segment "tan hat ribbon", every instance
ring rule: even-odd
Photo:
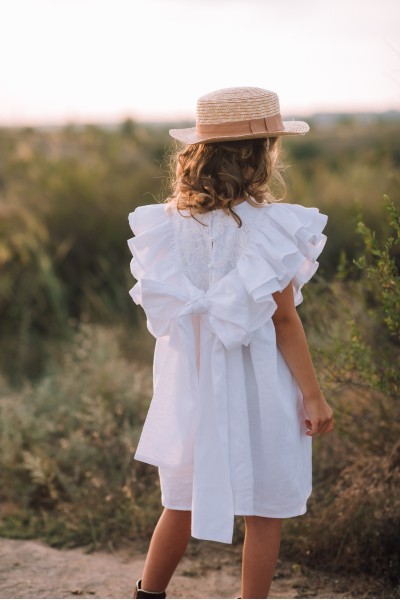
[[[239,121],[209,124],[197,123],[196,128],[197,134],[202,135],[236,135],[259,134],[284,130],[284,126],[280,114],[273,115],[261,118]]]

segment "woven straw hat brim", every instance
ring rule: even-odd
[[[209,142],[226,141],[232,141],[244,139],[250,139],[296,135],[304,135],[310,130],[309,125],[303,121],[283,121],[283,130],[272,132],[267,132],[250,134],[222,135],[222,134],[213,137],[205,135],[199,135],[196,130],[196,127],[179,129],[170,129],[169,134],[175,139],[187,144],[193,144]]]

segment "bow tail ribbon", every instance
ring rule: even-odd
[[[180,313],[169,337],[159,338],[156,343],[166,346],[160,346],[162,365],[156,360],[155,367],[153,396],[135,455],[135,459],[161,467],[178,468],[193,464],[192,537],[228,543],[232,543],[234,518],[234,507],[230,473],[228,427],[228,397],[227,390],[225,349],[221,341],[208,326],[206,315],[200,314],[201,322],[199,344],[199,370],[196,363],[196,342],[191,313]]]
[[[192,537],[227,543],[232,543],[234,520],[234,504],[230,473],[228,433],[229,429],[225,350],[222,343],[207,326],[202,326],[200,336],[200,357],[199,388],[201,392],[197,428],[195,438],[192,519]]]

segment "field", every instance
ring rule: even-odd
[[[147,541],[161,509],[156,469],[131,460],[151,396],[151,364],[154,342],[147,330],[143,315],[127,294],[133,283],[129,270],[130,255],[126,241],[131,235],[126,216],[138,205],[160,201],[168,196],[168,155],[173,149],[165,126],[141,124],[128,120],[113,128],[71,125],[58,129],[0,129],[0,333],[0,536],[40,539],[56,547],[84,546],[97,549],[134,540]],[[331,573],[367,573],[382,581],[385,597],[397,598],[400,591],[400,368],[400,289],[399,278],[400,254],[400,120],[378,115],[367,120],[356,117],[311,120],[312,131],[307,137],[284,141],[283,158],[287,165],[288,201],[318,207],[328,216],[327,242],[317,275],[304,291],[304,303],[299,307],[323,390],[334,411],[337,425],[333,433],[314,440],[314,489],[306,516],[285,522],[282,556]],[[234,542],[239,545],[244,535],[238,520]]]

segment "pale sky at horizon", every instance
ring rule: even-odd
[[[0,0],[0,21],[2,25],[0,40],[0,125],[26,125],[116,121],[129,117],[139,120],[162,120],[195,119],[196,100],[201,95],[220,88],[236,86],[255,86],[273,90],[278,93],[284,118],[294,118],[320,112],[381,111],[400,108],[400,0],[204,0]]]

